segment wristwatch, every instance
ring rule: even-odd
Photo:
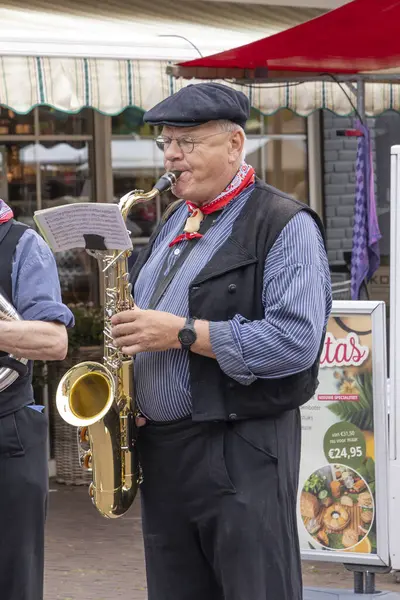
[[[194,326],[195,318],[188,317],[183,328],[179,331],[178,335],[178,339],[181,344],[182,350],[190,350],[191,347],[196,340],[197,336]]]

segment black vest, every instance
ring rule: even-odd
[[[311,214],[325,239],[323,226],[318,216],[307,206],[257,179],[254,190],[233,225],[231,235],[192,282],[189,288],[189,312],[191,317],[211,321],[226,321],[239,314],[250,321],[264,319],[264,308],[262,302],[263,276],[266,257],[282,230],[294,215],[303,209]],[[305,371],[279,379],[259,379],[247,387],[228,377],[220,368],[217,361],[191,352],[189,356],[192,403],[192,417],[194,421],[231,420],[264,417],[278,415],[282,412],[300,407],[312,397],[318,384],[319,361],[325,335],[324,331],[321,341],[319,354],[313,366]],[[141,252],[131,272],[131,281],[133,287],[141,269],[149,258],[154,241],[161,228],[162,223],[153,234],[148,245]]]
[[[9,302],[13,305],[11,276],[12,270],[13,257],[18,242],[28,227],[13,220],[0,224],[0,291]],[[0,417],[15,412],[24,406],[33,402],[32,377],[33,362],[29,361],[28,366],[28,373],[22,377],[18,377],[14,383],[4,390],[0,392]],[[5,354],[0,351],[0,356]]]

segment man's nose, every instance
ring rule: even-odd
[[[165,148],[164,152],[164,156],[165,160],[170,161],[178,160],[183,158],[183,153],[179,145],[178,144],[177,140],[173,139],[169,145]]]

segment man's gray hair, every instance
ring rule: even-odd
[[[237,131],[241,131],[242,132],[245,139],[246,139],[246,135],[244,129],[239,125],[229,120],[218,120],[217,122],[222,131],[226,132],[233,133]],[[244,161],[246,154],[245,148],[244,148],[240,158],[241,158],[241,161]]]
[[[242,131],[245,136],[245,134],[244,129],[239,125],[229,120],[218,120],[217,122],[220,127],[222,131],[231,132]]]

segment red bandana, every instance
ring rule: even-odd
[[[14,217],[13,212],[11,208],[1,199],[0,200],[0,224],[8,221]]]
[[[189,240],[204,237],[198,231],[204,216],[220,210],[226,205],[235,197],[239,195],[245,188],[254,183],[255,179],[255,172],[253,168],[245,163],[243,163],[232,181],[222,193],[214,199],[200,208],[187,200],[186,202],[190,215],[187,220],[184,229],[184,233],[176,237],[169,245],[170,247],[184,240]]]

